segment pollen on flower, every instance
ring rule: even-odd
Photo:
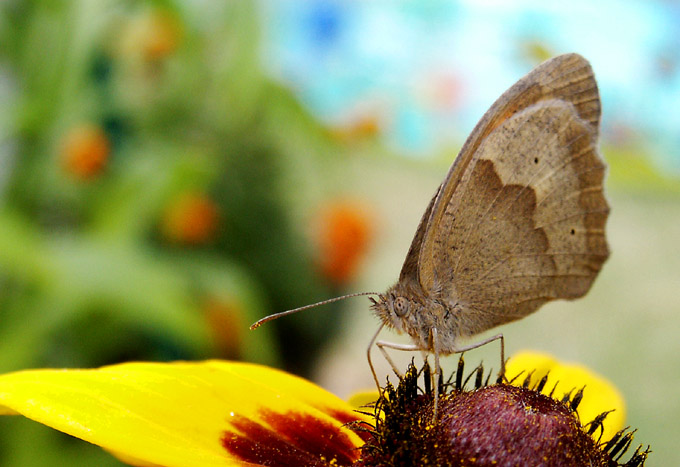
[[[352,279],[356,273],[361,260],[368,248],[373,234],[373,227],[365,206],[361,203],[353,201],[339,200],[330,203],[323,207],[319,217],[318,224],[319,266],[323,275],[336,284],[342,284]]]
[[[83,180],[90,179],[94,177],[100,173],[106,165],[110,154],[110,142],[105,132],[98,126],[91,124],[84,124],[73,127],[67,132],[62,141],[61,154],[61,160],[64,170],[69,174]]]
[[[560,362],[548,355],[534,352],[524,351],[516,354],[509,360],[506,366],[506,375],[512,384],[526,387],[533,386],[537,391],[554,394],[561,393],[578,388],[586,388],[577,393],[576,403],[573,408],[577,411],[581,420],[587,422],[602,417],[595,431],[597,439],[607,440],[624,427],[626,409],[624,398],[614,385],[603,377],[580,365],[570,364]],[[526,368],[531,368],[535,371],[526,374]],[[607,415],[600,417],[606,411]]]

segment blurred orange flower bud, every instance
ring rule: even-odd
[[[188,244],[199,244],[207,242],[214,237],[217,227],[219,215],[216,203],[203,193],[185,192],[170,202],[164,215],[162,229],[166,238],[174,242]]]
[[[342,200],[331,202],[324,206],[320,213],[318,225],[319,263],[322,274],[335,283],[340,284],[345,283],[353,278],[361,260],[368,248],[373,235],[373,228],[371,217],[362,203],[352,201]]]
[[[242,331],[245,327],[243,312],[240,304],[235,300],[227,300],[213,297],[205,301],[203,308],[206,318],[214,339],[216,347],[220,357],[235,360],[241,357]]]
[[[61,155],[62,166],[66,172],[81,179],[91,179],[100,173],[107,163],[110,153],[110,141],[106,134],[100,127],[90,124],[83,124],[70,129],[64,137],[62,142]]]
[[[170,12],[162,9],[151,9],[138,14],[129,21],[121,32],[119,45],[124,56],[136,58],[151,62],[161,60],[173,54],[178,48],[182,35],[182,27],[179,19]]]
[[[330,129],[330,133],[332,137],[341,142],[349,143],[347,142],[366,140],[374,137],[378,135],[381,129],[381,122],[378,115],[374,114],[364,114],[345,124],[336,126]]]
[[[144,56],[150,60],[156,60],[161,59],[171,54],[177,49],[181,34],[180,26],[176,18],[165,12],[155,12],[146,18],[142,44]]]

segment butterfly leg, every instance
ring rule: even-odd
[[[434,398],[433,419],[435,422],[437,418],[439,393],[439,382],[441,373],[439,339],[437,330],[434,326],[431,330],[431,338],[432,346],[435,362],[435,368],[433,376]],[[414,344],[400,344],[383,341],[376,341],[375,343],[396,374],[402,379],[403,375],[397,368],[393,361],[385,349],[387,348],[404,351],[410,351],[425,350]]]
[[[422,350],[421,348],[413,344],[403,344],[393,343],[385,341],[377,341],[375,344],[379,349],[392,368],[392,369],[399,378],[403,378],[403,374],[399,371],[397,367],[385,349],[388,348],[396,350],[407,351],[415,351]]]
[[[379,390],[381,389],[372,361],[370,354],[371,349],[374,343],[378,347],[384,357],[391,367],[394,372],[399,378],[403,378],[403,374],[399,370],[385,349],[391,349],[403,351],[426,351],[429,349],[424,349],[414,344],[402,344],[376,340],[378,334],[382,328],[381,326],[371,340],[367,352],[367,357],[374,379]],[[437,415],[437,410],[439,391],[439,382],[441,370],[439,355],[440,351],[437,330],[433,327],[431,333],[435,362],[434,381],[434,409],[433,420],[436,421]]]
[[[439,394],[439,383],[441,374],[439,341],[438,338],[438,332],[436,327],[431,327],[431,339],[435,362],[435,368],[433,376],[434,397],[433,418],[433,422],[436,422],[437,418],[437,413]]]
[[[384,326],[382,323],[371,339],[368,346],[367,351],[367,360],[375,382],[377,387],[380,392],[381,389],[380,383],[378,380],[373,363],[372,364],[371,351],[373,346],[379,334]]]
[[[455,349],[455,353],[460,353],[480,347],[496,340],[500,340],[501,367],[500,375],[505,381],[505,365],[504,342],[504,338],[503,334],[499,334],[484,340],[471,345]]]

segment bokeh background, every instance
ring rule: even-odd
[[[603,99],[602,151],[610,166],[607,185],[612,211],[608,227],[612,256],[586,299],[548,305],[535,315],[502,328],[509,354],[528,347],[589,366],[616,384],[627,400],[628,424],[639,429],[635,441],[653,446],[649,465],[680,464],[676,439],[680,431],[680,169],[680,5],[671,1],[429,1],[425,2],[289,1],[274,2],[5,0],[0,9],[0,372],[36,367],[90,367],[123,361],[222,358],[266,363],[309,377],[343,397],[372,385],[364,350],[377,325],[365,298],[355,298],[282,319],[250,332],[247,325],[264,315],[355,291],[384,291],[396,278],[421,214],[470,130],[496,97],[539,62],[561,52],[579,52],[593,63]],[[0,418],[0,466],[121,465],[98,449],[20,418]],[[498,349],[492,345],[465,355],[469,365],[498,366]],[[394,355],[405,364],[413,355]],[[389,370],[376,356],[383,376]],[[456,357],[445,362],[453,370]]]

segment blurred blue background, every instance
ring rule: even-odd
[[[222,358],[261,362],[307,376],[342,396],[373,385],[364,350],[377,325],[364,299],[353,299],[282,319],[249,333],[248,324],[265,315],[350,292],[386,289],[396,278],[422,212],[474,124],[501,93],[541,61],[564,52],[578,52],[592,62],[603,101],[602,152],[609,165],[607,187],[612,209],[608,230],[612,255],[587,298],[550,305],[524,320],[503,327],[508,355],[527,347],[586,365],[617,384],[627,401],[628,424],[639,429],[635,442],[652,445],[651,465],[676,465],[680,460],[674,436],[680,428],[680,374],[678,367],[680,316],[680,112],[680,5],[669,1],[538,2],[460,1],[391,2],[303,1],[244,2],[7,0],[0,5],[0,246],[0,372],[33,367],[90,367],[123,361]],[[104,452],[25,420],[0,418],[0,465],[121,465]],[[497,347],[466,354],[470,369],[479,359],[497,366]],[[404,366],[413,356],[394,355]],[[454,370],[457,358],[444,363]]]
[[[609,141],[646,142],[655,163],[665,170],[679,171],[680,75],[677,70],[680,51],[680,3],[657,1],[615,1],[591,2],[578,0],[568,3],[533,1],[509,2],[490,1],[364,2],[322,1],[292,1],[264,3],[264,65],[271,74],[289,85],[314,114],[329,124],[340,124],[350,119],[369,115],[379,122],[385,142],[402,152],[425,157],[452,144],[456,146],[499,93],[535,64],[559,53],[577,51],[588,58],[597,72],[604,107],[603,130]]]

